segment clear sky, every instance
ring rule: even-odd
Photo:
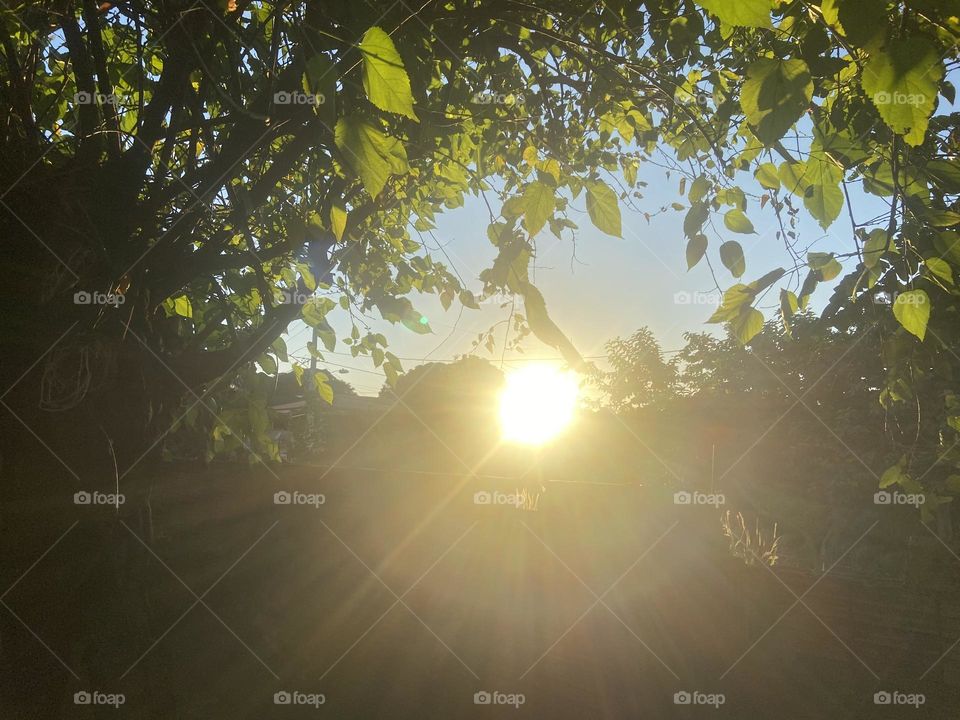
[[[653,214],[664,205],[669,209],[647,221],[641,212],[622,206],[623,239],[609,237],[594,228],[585,210],[583,194],[570,205],[571,217],[578,225],[575,249],[565,230],[562,242],[545,229],[536,237],[535,282],[545,296],[551,316],[585,357],[602,355],[605,341],[627,335],[642,326],[650,326],[666,351],[682,347],[684,331],[721,331],[720,326],[704,324],[714,309],[705,293],[719,297],[706,261],[687,273],[682,225],[685,212],[668,208],[671,203],[690,204],[679,192],[679,177],[666,178],[664,169],[648,164],[637,176],[649,183],[643,199],[633,201],[639,209]],[[494,305],[476,310],[465,309],[458,322],[459,302],[445,312],[435,296],[410,296],[416,308],[428,318],[434,334],[418,335],[401,326],[382,321],[374,309],[370,331],[386,334],[392,352],[403,360],[405,370],[421,363],[419,359],[446,361],[469,351],[478,334],[509,315],[510,309]],[[489,218],[484,202],[469,196],[464,206],[439,216],[436,230],[422,238],[438,259],[440,244],[467,287],[480,294],[479,272],[491,264],[496,250],[485,236]],[[717,259],[716,251],[722,241],[735,239],[743,245],[747,263],[745,283],[772,269],[791,264],[782,240],[775,238],[778,226],[769,206],[760,212],[759,203],[751,200],[746,211],[758,234],[740,236],[724,228],[721,213],[713,215],[708,254],[722,288],[737,282]],[[846,207],[827,233],[801,209],[798,230],[802,246],[824,251],[850,252],[855,246]],[[376,394],[384,379],[368,357],[352,358],[348,347],[338,344],[337,353],[324,352],[329,372],[352,368],[338,377],[351,383],[362,394]],[[507,366],[515,366],[524,358],[558,358],[558,352],[531,336],[525,342],[525,354],[506,353]],[[857,222],[884,212],[884,202],[850,187]],[[306,344],[312,334],[309,327],[298,321],[290,326],[287,342],[289,351],[307,360]],[[340,337],[349,335],[350,321],[339,308],[328,317]],[[761,307],[769,319],[779,310],[779,285],[768,293]],[[502,326],[493,356],[481,348],[475,353],[499,363],[502,350]],[[830,295],[829,282],[813,297],[813,309],[819,309]],[[763,189],[751,182],[743,190],[761,195]],[[849,260],[844,272],[853,268]]]

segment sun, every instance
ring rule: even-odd
[[[503,438],[508,441],[528,445],[542,445],[555,437],[572,421],[579,389],[577,378],[573,373],[562,371],[553,366],[537,364],[507,373],[506,384],[500,398],[500,425]]]

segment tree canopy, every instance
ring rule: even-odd
[[[373,311],[417,334],[431,330],[413,302],[420,291],[474,309],[478,301],[442,258],[433,257],[418,238],[442,214],[475,195],[487,206],[496,260],[481,275],[485,293],[510,293],[523,301],[509,326],[559,349],[572,365],[582,361],[530,278],[538,232],[575,239],[572,203],[582,203],[596,229],[615,237],[624,236],[624,207],[645,209],[641,167],[660,166],[680,181],[688,264],[718,258],[731,284],[711,321],[725,324],[740,343],[749,343],[764,325],[758,302],[776,287],[787,326],[822,282],[837,285],[826,314],[831,323],[880,334],[885,373],[877,392],[886,406],[920,407],[921,420],[943,430],[936,451],[955,463],[960,401],[949,390],[958,367],[956,326],[960,173],[956,114],[950,112],[960,19],[951,0],[697,0],[526,2],[507,0],[400,3],[161,1],[7,3],[2,18],[0,211],[10,311],[1,322],[12,360],[3,367],[4,388],[39,366],[10,398],[28,426],[48,409],[93,418],[123,453],[136,458],[195,397],[204,399],[253,361],[270,376],[287,354],[280,335],[298,317],[314,327],[327,351],[342,342],[396,379],[403,368],[383,337],[354,324],[350,337],[337,338],[326,317],[337,307],[357,318]],[[761,221],[776,222],[786,261],[781,269],[753,268],[741,241],[754,235]],[[810,214],[836,240],[816,251],[796,231],[800,213]],[[873,195],[890,209],[880,217],[859,218],[850,196]],[[912,473],[907,452],[900,474]]]

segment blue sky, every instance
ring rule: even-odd
[[[571,204],[571,217],[578,225],[575,250],[566,230],[564,240],[558,240],[546,229],[537,236],[536,283],[545,296],[551,315],[585,357],[602,355],[605,341],[630,334],[643,325],[651,328],[666,351],[682,347],[684,331],[720,331],[720,327],[704,324],[714,309],[699,294],[717,293],[706,261],[687,273],[682,225],[685,212],[669,209],[647,221],[641,213],[623,206],[623,239],[613,238],[595,229],[587,216],[582,195]],[[370,322],[371,331],[386,334],[392,352],[404,360],[406,370],[420,363],[420,359],[447,361],[469,351],[478,334],[509,315],[509,309],[494,305],[475,310],[465,309],[458,322],[460,306],[456,301],[446,312],[434,296],[411,297],[418,310],[428,317],[434,334],[420,335],[376,318]],[[480,293],[478,274],[492,262],[496,251],[485,236],[489,218],[483,201],[470,197],[463,206],[439,216],[434,234],[423,237],[439,259],[438,241],[468,288]],[[725,229],[720,214],[714,215],[708,254],[722,288],[737,282],[717,260],[716,249],[722,241],[735,239],[743,245],[748,266],[743,281],[753,280],[770,270],[791,263],[782,241],[776,238],[777,223],[768,205],[763,212],[753,199],[746,208],[758,234],[740,236]],[[798,230],[802,248],[813,243],[815,250],[849,252],[855,247],[846,207],[826,233],[801,209]],[[347,347],[338,344],[336,353],[323,352],[331,372],[350,370],[337,376],[351,383],[362,394],[376,394],[384,379],[368,357],[352,358]],[[647,164],[637,177],[650,183],[636,206],[651,213],[673,202],[690,205],[679,192],[679,177],[665,178],[664,169]],[[524,343],[525,354],[506,353],[506,366],[514,366],[531,358],[558,359],[558,352],[530,336]],[[882,213],[886,203],[850,187],[857,222]],[[286,340],[290,351],[305,360],[311,329],[299,321],[291,325]],[[349,335],[350,324],[346,314],[338,309],[328,317],[340,337]],[[769,318],[776,314],[779,293],[775,286],[760,307]],[[831,292],[829,282],[813,297],[812,306],[819,310]],[[476,354],[500,363],[502,327],[494,355],[480,349]],[[697,294],[700,304],[677,301],[677,293]],[[759,195],[764,191],[751,182],[743,190]]]

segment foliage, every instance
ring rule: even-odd
[[[665,361],[660,346],[650,330],[643,328],[626,339],[616,339],[607,343],[605,347],[611,370],[603,376],[600,385],[611,406],[618,411],[650,405],[676,394],[678,385],[678,369],[675,361]]]
[[[427,363],[416,366],[399,378],[394,388],[385,385],[380,395],[394,401],[422,416],[461,412],[495,412],[499,392],[504,382],[503,372],[484,359],[474,356],[467,356],[451,363]]]
[[[636,168],[648,161],[683,176],[688,265],[701,263],[714,246],[732,277],[755,277],[743,247],[724,232],[750,237],[772,223],[790,261],[785,268],[730,287],[711,322],[726,323],[741,344],[753,341],[764,325],[757,303],[775,283],[788,284],[780,306],[789,324],[821,283],[838,282],[830,315],[863,321],[875,292],[901,296],[869,321],[884,327],[882,399],[888,407],[922,401],[920,423],[937,418],[946,461],[956,464],[957,414],[948,393],[923,395],[921,386],[934,376],[942,389],[956,373],[957,268],[960,264],[956,114],[948,114],[960,21],[948,0],[878,1],[865,13],[862,0],[651,0],[647,2],[437,2],[410,11],[404,4],[266,2],[62,3],[9,3],[3,11],[3,229],[18,252],[4,251],[17,311],[4,321],[4,337],[17,338],[19,360],[4,371],[7,386],[73,324],[72,352],[85,357],[95,345],[111,357],[157,358],[183,385],[206,388],[255,359],[271,375],[282,358],[273,341],[298,316],[314,327],[328,351],[344,342],[355,355],[369,356],[394,382],[403,368],[385,349],[387,338],[364,331],[363,316],[373,311],[417,333],[431,330],[408,296],[422,291],[471,308],[477,304],[453,271],[428,253],[418,235],[431,229],[438,213],[459,207],[473,194],[487,203],[496,261],[480,275],[486,290],[522,297],[524,310],[510,326],[519,334],[532,332],[578,366],[581,357],[551,317],[529,274],[539,231],[569,238],[578,229],[571,212],[582,207],[601,232],[629,237],[620,206],[644,199]],[[175,381],[142,389],[141,415],[156,425],[182,387]],[[845,238],[817,253],[797,236],[799,203],[826,229]],[[887,216],[859,220],[846,199],[852,189],[890,203]],[[77,291],[122,294],[123,310],[71,303]],[[350,337],[336,338],[326,316],[338,306],[355,318]],[[86,385],[109,386],[112,363],[103,363]],[[850,228],[834,227],[846,207]],[[843,260],[857,265],[841,278]]]

